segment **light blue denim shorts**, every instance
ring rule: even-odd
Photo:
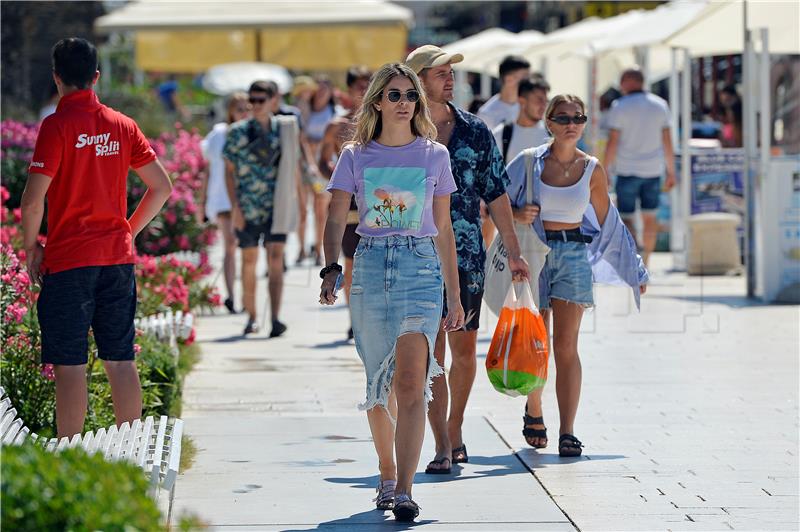
[[[550,300],[555,298],[587,307],[594,307],[593,294],[593,276],[587,253],[587,243],[557,240],[548,240],[547,244],[552,249],[547,255],[544,267],[547,271],[547,277],[549,281],[549,289],[550,301],[540,301],[540,308],[547,309],[552,307]]]
[[[427,339],[429,361],[425,397],[428,402],[432,397],[430,387],[433,378],[443,372],[433,356],[435,341],[440,325],[443,300],[443,283],[438,253],[431,237],[390,236],[386,237],[362,237],[355,251],[350,303],[353,331],[357,352],[364,365],[367,379],[366,401],[358,407],[365,411],[379,405],[387,407],[395,365],[396,338],[405,334],[421,332]]]

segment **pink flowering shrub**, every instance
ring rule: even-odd
[[[41,335],[36,314],[35,304],[37,291],[31,284],[18,255],[7,241],[0,244],[0,311],[2,315],[0,326],[0,381],[15,408],[31,429],[37,431],[54,426],[55,398],[54,376],[52,366],[40,364]],[[4,212],[6,207],[0,207]],[[0,231],[5,232],[5,226]]]
[[[216,233],[210,226],[198,222],[198,218],[202,219],[202,206],[198,205],[197,199],[206,167],[202,154],[200,144],[202,138],[197,131],[187,131],[176,124],[176,131],[164,133],[150,143],[170,176],[173,186],[173,191],[159,216],[144,229],[137,239],[137,249],[142,253],[153,255],[161,255],[177,251],[184,251],[188,250],[201,252],[214,242]],[[131,213],[145,192],[145,186],[132,172],[128,192],[128,208]]]
[[[3,199],[3,203],[12,208],[19,207],[20,201],[27,177],[28,166],[32,156],[38,130],[38,124],[28,124],[9,120],[5,120],[0,123],[0,170],[4,187],[8,189],[9,197]]]
[[[137,257],[136,265],[138,298],[139,302],[138,311],[141,316],[148,316],[169,309],[186,312],[210,309],[221,305],[221,298],[215,286],[202,281],[213,271],[205,255],[201,255],[201,262],[197,266],[187,261],[180,261],[172,256],[155,257],[146,255]]]

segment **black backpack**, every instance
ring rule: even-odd
[[[502,153],[504,161],[508,164],[507,157],[509,148],[513,133],[514,122],[506,122],[503,127],[502,134]]]
[[[253,121],[249,121],[247,127],[248,145],[248,149],[257,156],[264,165],[278,167],[281,157],[282,151],[279,146],[277,150],[273,150],[267,144],[265,136],[256,131]],[[277,121],[273,119],[270,126],[274,131],[278,127]]]

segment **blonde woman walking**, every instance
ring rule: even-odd
[[[397,521],[411,521],[419,515],[419,507],[412,499],[412,482],[419,461],[425,427],[426,405],[431,398],[431,379],[443,371],[434,358],[434,344],[439,329],[445,282],[449,312],[441,325],[448,331],[459,330],[465,322],[460,300],[454,236],[451,223],[449,197],[456,189],[446,147],[434,141],[437,131],[430,118],[426,97],[414,71],[402,64],[385,64],[373,77],[355,121],[354,141],[344,148],[329,183],[332,198],[324,239],[326,266],[320,273],[322,280],[320,303],[330,305],[336,301],[336,284],[342,269],[337,263],[351,198],[355,194],[360,219],[357,231],[361,238],[356,250],[350,302],[356,348],[365,368],[367,380],[366,401],[359,407],[366,411],[379,461],[380,478],[376,506],[380,509],[392,509]]]
[[[209,163],[208,172],[201,187],[200,204],[204,206],[204,214],[210,220],[215,222],[223,238],[224,250],[223,269],[227,294],[224,304],[230,313],[235,313],[234,292],[236,252],[236,239],[231,216],[231,203],[225,183],[225,164],[222,152],[230,124],[248,118],[250,110],[247,93],[237,92],[229,97],[227,104],[227,120],[216,124],[201,143],[203,156]]]
[[[626,284],[631,287],[638,307],[640,294],[644,294],[649,277],[633,240],[609,197],[606,171],[596,158],[576,148],[587,123],[584,102],[575,95],[558,95],[551,100],[545,112],[546,126],[553,138],[551,143],[524,150],[506,168],[512,184],[508,189],[516,221],[531,225],[551,249],[539,277],[540,305],[546,320],[553,315],[552,344],[556,368],[556,393],[560,417],[558,451],[561,457],[576,457],[582,454],[583,444],[575,435],[574,427],[581,392],[582,369],[578,351],[579,330],[584,310],[594,306],[593,283]],[[528,395],[524,416],[523,435],[530,446],[546,448],[548,441],[543,419],[540,388]],[[533,204],[526,204],[526,156],[533,158]]]

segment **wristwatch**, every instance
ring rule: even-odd
[[[342,266],[335,262],[334,262],[329,265],[321,269],[320,274],[320,278],[323,279],[332,271],[338,271],[340,274],[343,270]]]

